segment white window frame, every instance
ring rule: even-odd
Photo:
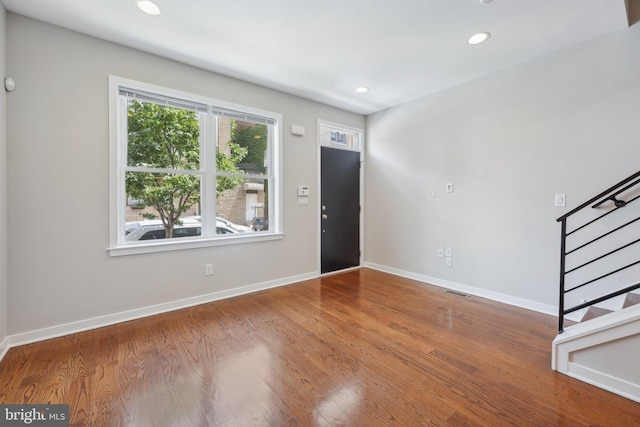
[[[110,243],[107,249],[111,256],[116,256],[168,251],[282,239],[284,236],[282,226],[282,115],[159,86],[110,75],[109,80],[110,207]],[[125,171],[127,167],[127,149],[126,102],[119,93],[122,88],[158,95],[158,97],[171,98],[206,107],[207,112],[200,112],[201,132],[201,158],[199,171],[188,171],[202,176],[202,212],[203,234],[199,237],[133,242],[129,242],[124,239],[126,194],[125,187]],[[215,170],[216,129],[217,117],[224,116],[224,112],[229,112],[233,115],[243,114],[250,118],[257,117],[268,119],[275,123],[270,125],[273,130],[268,147],[270,160],[268,179],[269,191],[269,230],[260,232],[217,235],[215,231],[215,198],[215,178],[225,173],[218,174]]]

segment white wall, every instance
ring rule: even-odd
[[[364,128],[366,118],[316,103],[65,30],[13,14],[8,14],[8,67],[18,86],[8,102],[9,180],[9,309],[9,335],[216,292],[315,273],[317,265],[315,182],[317,171],[316,124],[318,118]],[[285,238],[279,241],[110,258],[106,250],[109,241],[108,132],[108,74],[146,82],[284,114],[284,218]],[[297,207],[296,186],[311,185],[312,194],[310,207]],[[292,137],[288,131],[291,124],[304,125],[307,130],[306,137]],[[213,263],[215,276],[204,277],[204,263]]]
[[[3,349],[3,343],[7,335],[7,282],[8,278],[7,267],[7,171],[7,143],[6,120],[7,116],[6,111],[6,93],[3,87],[0,90],[0,357],[2,357]],[[3,80],[6,75],[6,11],[0,3],[0,76]]]
[[[572,208],[640,169],[640,121],[640,25],[622,31],[370,116],[367,121],[368,149],[366,155],[366,262],[411,275],[431,278],[480,290],[479,294],[490,293],[531,302],[532,306],[557,307],[560,225],[554,220]],[[436,256],[437,248],[453,246],[453,267],[446,267],[443,259]],[[567,193],[567,208],[554,208],[554,193]],[[445,194],[445,183],[454,185],[454,193]]]

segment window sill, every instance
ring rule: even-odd
[[[220,246],[277,240],[281,240],[285,237],[283,233],[270,233],[268,234],[259,234],[248,236],[237,236],[220,238],[204,239],[193,239],[181,238],[165,242],[165,241],[150,243],[137,243],[107,248],[110,256],[123,256],[140,254],[172,251],[208,247]]]

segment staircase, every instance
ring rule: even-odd
[[[552,343],[552,369],[626,397],[640,403],[640,369],[637,362],[640,342],[640,225],[640,203],[633,204],[640,196],[640,171],[606,190],[558,219],[562,226],[559,313],[559,333]]]
[[[595,306],[590,306],[582,317],[580,321],[583,322],[589,320],[614,312],[616,310],[599,307],[594,305]],[[631,292],[626,294],[621,306],[620,309],[623,309],[640,303],[640,294]]]

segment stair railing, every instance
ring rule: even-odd
[[[557,219],[561,224],[560,288],[559,299],[559,333],[564,332],[564,323],[566,315],[602,302],[634,290],[640,288],[640,281],[631,285],[611,292],[607,292],[599,296],[569,307],[565,307],[565,298],[567,294],[587,286],[595,286],[604,279],[622,271],[640,264],[640,257],[621,267],[613,269],[588,280],[566,289],[566,282],[567,276],[599,261],[612,256],[640,242],[640,238],[619,246],[615,246],[604,254],[598,255],[572,268],[567,269],[567,257],[579,253],[604,238],[620,232],[640,220],[640,216],[632,219],[621,225],[614,227],[594,238],[567,251],[568,238],[583,230],[619,210],[628,206],[640,198],[640,194],[634,197],[634,191],[640,189],[640,171],[611,187]],[[567,230],[567,219],[590,206],[594,209],[603,208],[610,208],[607,211],[586,222],[575,224],[571,231]],[[621,195],[629,190],[631,196],[626,200],[620,199]],[[640,254],[640,250],[635,251]]]

